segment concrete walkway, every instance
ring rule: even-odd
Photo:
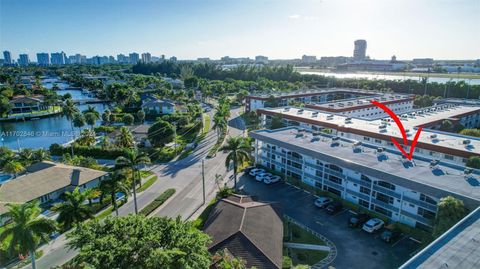
[[[285,242],[284,245],[285,247],[299,249],[317,250],[324,251],[330,251],[330,247],[322,245],[306,244],[301,243],[297,243]]]

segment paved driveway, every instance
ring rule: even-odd
[[[305,191],[283,183],[279,183],[272,185],[266,185],[256,181],[248,175],[243,175],[239,181],[239,186],[248,193],[255,196],[264,201],[272,201],[281,203],[283,213],[293,218],[326,237],[334,243],[337,249],[337,256],[331,265],[337,268],[376,268],[380,269],[391,268],[397,268],[407,260],[409,259],[411,254],[418,249],[418,244],[408,238],[404,238],[393,244],[387,244],[380,239],[380,232],[369,234],[365,232],[360,228],[352,229],[347,226],[348,219],[352,216],[351,212],[347,210],[342,211],[333,216],[326,214],[324,210],[316,208],[313,203],[315,198]]]

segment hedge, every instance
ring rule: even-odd
[[[94,147],[74,145],[74,154],[86,157],[91,157],[97,159],[115,159],[120,156],[126,156],[126,149],[103,149],[100,147]],[[61,156],[66,153],[71,153],[71,147],[65,147],[61,145],[55,143],[50,146],[49,150],[51,155],[56,156]]]
[[[167,189],[166,191],[161,194],[154,200],[146,206],[140,210],[139,214],[147,216],[160,206],[177,191],[174,189]]]

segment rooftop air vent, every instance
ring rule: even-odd
[[[463,140],[463,144],[465,145],[469,145],[471,142],[471,141],[467,139],[468,140]]]
[[[327,120],[330,120],[334,118],[334,115],[332,114],[328,114],[330,115],[327,115],[326,119],[327,117]]]
[[[352,118],[345,118],[345,123],[352,123]]]
[[[284,111],[286,112],[290,110],[291,109],[287,107],[283,109],[285,110]]]
[[[464,175],[469,175],[473,173],[473,169],[471,168],[466,167],[464,170]]]
[[[334,136],[333,138],[332,136],[331,146],[336,146],[340,145],[340,138],[338,136]]]
[[[436,139],[437,138],[437,134],[431,134],[430,137],[432,139]]]
[[[430,163],[430,168],[432,169],[436,169],[438,166],[440,162],[439,160],[432,160]]]

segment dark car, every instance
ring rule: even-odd
[[[401,236],[401,232],[396,230],[389,229],[385,229],[381,235],[381,239],[386,242],[389,243],[395,241]]]
[[[334,202],[327,206],[326,210],[328,214],[332,215],[338,212],[343,209],[343,207],[342,203],[338,202]]]
[[[349,220],[348,225],[353,228],[360,227],[366,222],[370,219],[370,216],[366,214],[358,214],[354,216],[352,216]]]

